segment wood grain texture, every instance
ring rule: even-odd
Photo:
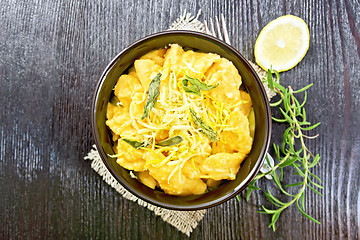
[[[323,198],[309,191],[305,198],[307,212],[320,221],[320,225],[311,222],[302,216],[295,207],[288,209],[281,215],[275,233],[268,228],[270,217],[256,213],[261,204],[269,206],[262,192],[255,193],[249,202],[233,199],[219,206],[210,209],[189,239],[360,239],[360,193],[359,189],[360,155],[360,82],[360,2],[355,0],[284,1],[256,0],[224,1],[220,0],[180,1],[137,1],[133,0],[107,1],[30,1],[1,1],[0,8],[0,226],[0,239],[185,239],[184,235],[141,206],[124,199],[98,176],[83,159],[93,144],[89,120],[91,101],[96,82],[109,61],[120,51],[134,41],[148,34],[167,29],[183,10],[196,14],[202,8],[201,21],[222,13],[226,15],[231,42],[247,59],[254,60],[253,51],[255,41],[260,31],[269,21],[286,14],[298,15],[308,23],[311,37],[309,51],[303,60],[296,68],[281,75],[283,83],[292,85],[295,90],[310,83],[315,83],[309,90],[307,109],[310,122],[323,122],[313,133],[320,133],[319,137],[307,143],[311,150],[322,155],[321,164],[314,171],[324,182]],[[272,141],[279,143],[284,125],[274,123]],[[280,194],[274,184],[262,180],[259,185],[270,187],[275,194]]]

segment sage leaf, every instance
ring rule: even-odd
[[[194,110],[190,108],[190,113],[196,128],[213,142],[216,142],[218,139],[217,133],[198,116]]]
[[[183,138],[180,136],[175,136],[170,138],[169,138],[161,141],[157,143],[156,142],[156,146],[166,147],[167,146],[173,146],[179,144],[183,141]]]
[[[149,114],[152,108],[155,107],[157,100],[158,95],[159,97],[160,91],[159,89],[160,85],[160,79],[162,74],[160,73],[158,73],[155,77],[150,83],[146,102],[144,106],[144,110],[143,114],[141,118],[142,119],[146,118]]]
[[[199,80],[195,78],[189,77],[187,74],[184,79],[182,81],[182,85],[185,92],[190,93],[197,94],[195,95],[201,96],[201,90],[205,90],[208,91],[218,86],[218,84],[212,85],[208,85]],[[192,84],[190,85],[189,86],[189,81]]]
[[[142,142],[134,140],[126,139],[127,138],[123,138],[121,139],[130,145],[134,148],[138,150],[141,148],[145,148],[149,146],[151,144],[148,142]]]
[[[180,136],[175,136],[161,141],[155,144],[156,146],[161,147],[173,146],[179,144],[183,141],[183,138]],[[130,145],[134,148],[138,150],[142,148],[144,148],[148,147],[151,143],[146,141],[142,142],[134,140],[126,139],[127,138],[123,138],[121,139]]]
[[[182,81],[182,85],[185,92],[187,93],[191,93],[195,94],[199,96],[201,96],[201,93],[199,89],[196,85],[188,85],[188,81],[184,79]]]

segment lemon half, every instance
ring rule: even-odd
[[[256,41],[254,51],[256,63],[265,70],[271,68],[280,72],[288,70],[297,65],[304,57],[309,47],[309,42],[310,38],[308,26],[301,18],[291,15],[285,15],[272,21],[263,28]]]

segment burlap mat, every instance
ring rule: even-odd
[[[124,188],[121,185],[111,174],[103,163],[97,150],[95,144],[91,150],[84,159],[91,161],[91,167],[102,177],[104,181],[112,187],[126,199],[136,202],[152,211],[166,222],[172,225],[182,232],[189,236],[190,234],[202,219],[207,210],[189,211],[178,211],[170,210],[155,206],[144,201],[138,198],[129,192]],[[205,32],[204,24],[197,19],[201,13],[200,10],[195,17],[185,11],[171,26],[170,29],[175,30],[190,30],[202,32]],[[250,62],[262,80],[266,76],[266,72],[255,64]],[[270,99],[275,94],[269,90],[266,85],[264,85]]]

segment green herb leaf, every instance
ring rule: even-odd
[[[299,93],[304,91],[311,87],[313,84],[312,83],[296,91],[293,91],[293,93]]]
[[[201,96],[201,93],[199,88],[195,85],[188,85],[188,81],[184,79],[182,81],[182,85],[185,92],[187,93],[191,93],[195,94],[199,96]]]
[[[305,104],[307,100],[307,93],[305,90],[304,95],[304,99],[301,105],[299,106],[302,107],[305,105]],[[302,109],[305,111],[305,108]],[[305,115],[305,114],[304,113],[304,115]]]
[[[285,119],[280,119],[273,117],[272,116],[272,120],[276,121],[277,122],[287,122],[287,120]]]
[[[121,139],[130,145],[134,148],[138,150],[139,149],[148,147],[151,144],[148,142],[142,142],[134,140],[126,139],[127,138],[123,138]]]
[[[280,206],[284,206],[286,204],[282,202],[271,194],[272,193],[268,190],[267,194],[265,191],[265,195],[271,202],[272,200],[273,204]]]
[[[321,179],[317,176],[309,171],[309,174],[316,179],[321,183],[322,183]]]
[[[170,138],[169,138],[161,141],[157,143],[156,142],[156,146],[166,147],[167,146],[173,146],[179,144],[183,141],[183,138],[180,136],[175,136]]]
[[[321,124],[321,122],[317,123],[313,125],[308,127],[302,128],[302,130],[311,130],[315,128]]]
[[[303,184],[303,182],[299,182],[297,183],[286,185],[284,186],[286,187],[292,187],[299,186]]]
[[[319,161],[320,160],[320,156],[318,153],[314,158],[312,163],[309,164],[309,168],[313,168]]]
[[[292,197],[296,197],[295,196],[291,194],[284,190],[276,173],[276,170],[275,172],[274,170],[272,175],[275,182],[278,187],[281,191],[283,193],[288,196]]]
[[[266,214],[273,214],[277,212],[277,210],[274,210],[268,209],[263,206],[262,207],[263,209]]]
[[[294,121],[289,117],[291,116],[287,116],[289,115],[281,108],[279,108],[281,112],[285,118],[288,122],[292,123]]]
[[[156,146],[160,147],[173,146],[179,144],[183,141],[183,138],[180,136],[175,136],[161,141],[155,144]],[[133,147],[138,150],[139,149],[148,147],[151,143],[146,141],[142,142],[134,140],[126,139],[127,138],[122,138],[123,142],[124,141]]]
[[[280,91],[285,92],[286,90],[287,89],[283,87],[283,86],[276,82],[273,83],[275,87],[279,89]]]
[[[246,196],[246,201],[248,202],[250,198],[251,194],[253,190],[254,189],[247,189]]]
[[[260,190],[261,189],[255,186],[250,185],[249,184],[248,189],[256,190]]]
[[[146,118],[149,114],[152,108],[155,107],[157,101],[157,97],[158,97],[160,93],[159,89],[160,85],[160,79],[162,74],[160,73],[159,72],[151,82],[150,81],[149,88],[147,98],[144,108],[144,110],[143,114],[141,118],[142,119]]]
[[[280,101],[274,103],[270,103],[271,108],[272,107],[275,107],[281,104],[282,103],[282,99],[278,100]]]
[[[310,184],[312,184],[320,189],[324,189],[324,187],[319,184],[316,183],[309,178],[311,177],[308,177],[308,180]]]
[[[268,226],[270,227],[274,230],[272,231],[275,231],[275,224],[277,221],[280,215],[281,211],[276,212],[278,213],[273,214],[271,222],[272,223]]]
[[[199,90],[204,90],[208,91],[218,86],[218,84],[214,85],[208,85],[197,79],[190,77],[186,75],[184,79],[182,81],[182,85],[185,92],[190,93],[197,94],[195,95],[201,96],[201,91]],[[190,85],[189,86],[189,81],[192,84]]]
[[[246,201],[249,201],[252,191],[253,190],[260,190],[260,188],[259,188],[255,186],[254,187],[255,181],[253,181],[248,185],[246,195]]]
[[[307,183],[307,187],[308,187],[313,191],[318,194],[318,195],[323,196],[320,192],[315,189],[308,184]]]
[[[281,168],[285,168],[283,167],[289,166],[291,165],[299,159],[299,157],[295,157],[297,156],[290,158],[282,163],[282,164],[278,166]]]
[[[317,220],[313,218],[309,215],[303,211],[299,205],[299,198],[296,202],[298,208],[301,213],[306,217],[316,223],[320,224],[321,223]]]
[[[267,80],[269,89],[274,90],[273,78],[272,74],[272,70],[270,69],[268,69],[267,74]]]
[[[190,113],[196,128],[213,142],[216,142],[218,139],[217,133],[198,116],[194,110],[190,108]]]

